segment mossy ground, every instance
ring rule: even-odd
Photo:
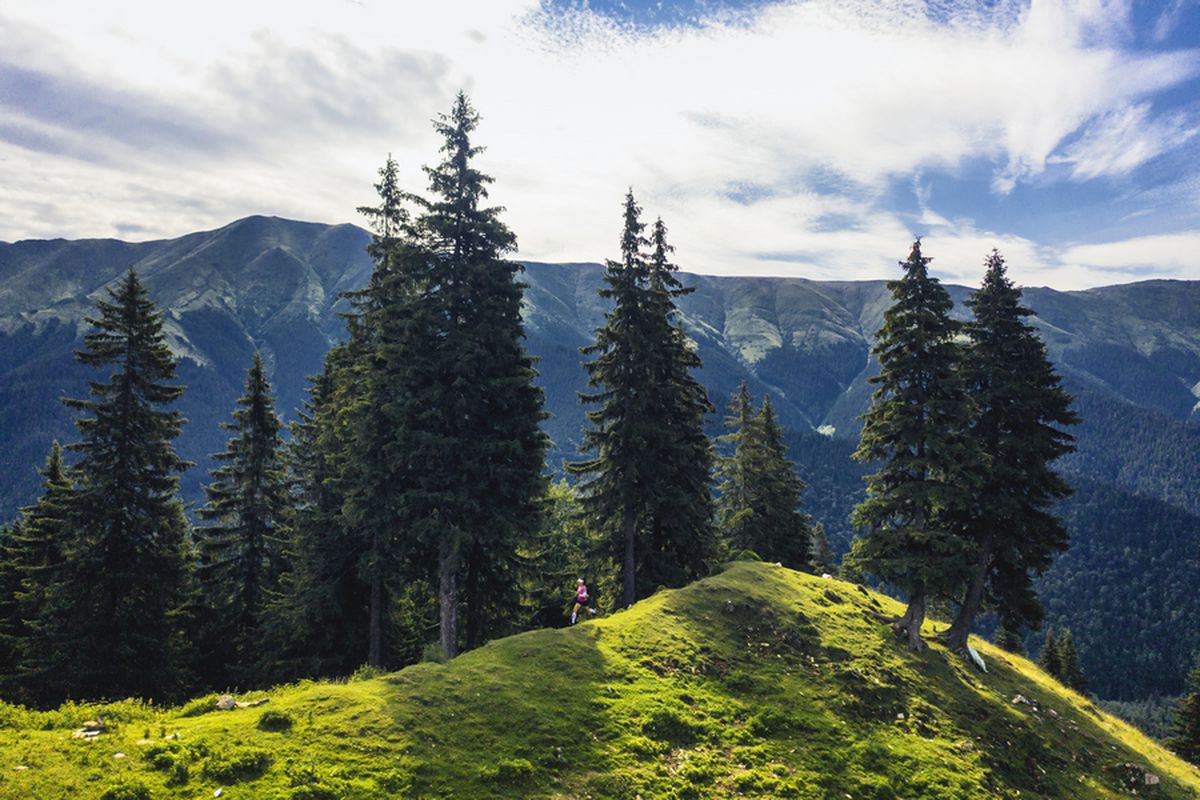
[[[163,712],[130,702],[103,707],[69,706],[46,714],[0,707],[0,798],[211,798],[219,787],[223,798],[597,798],[789,797],[810,800],[917,800],[921,798],[1200,798],[1200,773],[1019,658],[978,641],[990,671],[984,675],[936,647],[912,654],[892,635],[886,618],[900,610],[895,602],[849,583],[817,578],[764,564],[742,562],[683,590],[660,592],[630,610],[569,629],[532,632],[498,641],[446,664],[421,664],[387,676],[347,682],[304,683],[266,691],[267,705],[226,712],[210,711],[214,696]],[[110,728],[93,742],[70,738],[70,731],[100,715]]]

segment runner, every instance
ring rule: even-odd
[[[576,624],[578,612],[582,609],[586,609],[589,614],[596,614],[595,609],[591,607],[589,593],[583,578],[577,578],[577,589],[575,599],[575,603],[571,617],[571,625]]]

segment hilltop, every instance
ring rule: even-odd
[[[680,590],[661,591],[626,611],[568,629],[536,631],[499,640],[445,664],[423,663],[389,675],[339,682],[306,682],[240,698],[266,704],[229,711],[214,711],[215,695],[163,712],[130,701],[104,706],[71,706],[43,713],[0,707],[0,798],[209,798],[215,796],[321,800],[336,798],[694,798],[723,796],[867,799],[1000,798],[1197,798],[1200,773],[1019,658],[977,641],[989,669],[984,674],[936,646],[914,655],[892,636],[887,618],[899,605],[860,586],[753,562],[737,562],[716,575]],[[107,729],[90,740],[70,736],[89,718],[99,718]]]

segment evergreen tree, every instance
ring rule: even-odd
[[[1024,640],[1019,625],[1007,619],[1002,618],[997,630],[995,643],[1000,647],[1015,655],[1025,655]]]
[[[1059,657],[1059,672],[1056,676],[1063,684],[1081,693],[1086,692],[1086,678],[1082,669],[1070,630],[1065,628],[1059,637],[1057,646]]]
[[[2,587],[2,643],[6,661],[3,673],[10,683],[10,695],[33,701],[44,694],[52,677],[41,672],[33,648],[33,641],[43,635],[37,628],[39,613],[46,601],[47,590],[53,584],[62,565],[63,548],[71,529],[70,511],[73,491],[59,444],[55,440],[42,472],[42,495],[34,505],[22,509],[22,516],[2,537],[3,561],[0,565],[0,583]]]
[[[1021,304],[1021,291],[1008,279],[1003,258],[994,249],[986,261],[986,272],[981,288],[966,302],[975,318],[965,327],[970,343],[963,366],[966,383],[977,408],[971,434],[988,460],[964,527],[974,549],[974,563],[968,588],[952,626],[945,636],[949,647],[963,649],[976,616],[988,599],[1004,608],[1004,613],[1016,622],[1032,626],[1040,624],[1041,612],[1031,580],[1050,566],[1053,556],[1067,548],[1067,531],[1062,523],[1050,510],[1054,503],[1070,494],[1070,486],[1050,468],[1053,460],[1073,450],[1073,437],[1060,429],[1078,422],[1036,330],[1023,320],[1034,313]]]
[[[781,429],[769,400],[765,397],[760,411],[754,412],[747,386],[743,383],[733,398],[726,423],[734,430],[723,439],[734,444],[734,453],[722,461],[723,481],[719,488],[720,495],[719,512],[723,530],[735,550],[749,549],[766,561],[777,562],[794,569],[809,568],[812,532],[809,517],[798,510],[804,485],[786,455]]]
[[[1058,638],[1053,629],[1048,629],[1037,663],[1045,672],[1053,677],[1060,679],[1063,672],[1063,656]]]
[[[368,650],[366,616],[370,593],[358,572],[363,546],[343,525],[340,481],[347,448],[343,431],[337,425],[338,380],[349,360],[347,345],[339,345],[328,352],[322,371],[312,379],[307,399],[290,428],[291,437],[285,449],[290,500],[289,536],[283,554],[283,568],[278,591],[269,600],[271,622],[268,639],[277,660],[275,679],[288,679],[347,673],[360,664]]]
[[[938,280],[927,273],[928,258],[923,256],[917,239],[906,262],[902,262],[904,277],[888,283],[893,299],[872,351],[879,363],[881,372],[870,380],[877,386],[868,411],[855,459],[880,465],[877,472],[867,477],[867,499],[855,508],[852,521],[867,533],[855,543],[853,555],[858,564],[909,594],[906,614],[897,623],[897,630],[906,632],[911,648],[923,647],[920,633],[928,599],[947,595],[961,585],[968,548],[961,534],[961,520],[972,498],[983,458],[967,432],[973,410],[960,379],[962,348],[954,339],[961,326],[950,318],[952,299]]]
[[[196,530],[200,560],[200,576],[208,606],[216,612],[223,677],[243,686],[263,677],[265,664],[262,646],[268,593],[275,588],[278,576],[287,499],[284,470],[280,450],[280,426],[262,359],[256,352],[248,370],[244,395],[238,399],[232,422],[221,426],[233,434],[223,452],[213,456],[221,465],[211,472],[214,482],[205,487],[208,503],[198,512],[201,518],[216,523]]]
[[[1198,657],[1196,663],[1189,676],[1188,693],[1180,700],[1173,730],[1174,735],[1169,744],[1178,755],[1194,764],[1200,766],[1200,657]]]
[[[648,359],[648,383],[641,389],[648,394],[647,403],[651,418],[658,421],[649,445],[657,463],[649,477],[649,522],[640,579],[645,587],[680,586],[704,576],[716,558],[717,543],[711,487],[713,463],[712,444],[704,430],[706,415],[714,412],[705,388],[692,373],[703,366],[680,320],[675,299],[692,293],[695,287],[684,287],[676,275],[678,268],[670,259],[674,249],[667,241],[667,228],[660,217],[651,228],[647,266],[647,282],[643,297],[645,333],[650,346],[644,351]]]
[[[177,456],[171,441],[179,435],[183,421],[178,412],[165,409],[183,393],[183,388],[172,383],[177,365],[164,338],[161,315],[132,269],[99,306],[77,360],[90,367],[113,366],[108,380],[90,382],[90,398],[64,401],[83,415],[75,421],[82,440],[70,447],[81,455],[72,472],[76,488],[70,500],[71,537],[64,545],[64,564],[50,588],[37,622],[38,638],[30,648],[37,670],[55,677],[53,688],[38,700],[53,702],[69,697],[171,697],[181,675],[179,626],[173,614],[181,603],[190,561],[183,510],[177,495],[178,473],[189,465]]]
[[[627,606],[658,585],[679,585],[703,574],[715,551],[709,478],[712,451],[703,433],[703,417],[710,409],[706,394],[690,373],[700,364],[678,321],[674,299],[690,290],[679,285],[661,221],[655,225],[652,241],[647,239],[637,203],[630,191],[625,198],[620,260],[607,260],[602,298],[614,301],[593,343],[581,351],[593,359],[585,363],[593,393],[581,394],[581,402],[600,405],[586,414],[592,427],[585,431],[582,450],[593,457],[566,465],[571,473],[585,477],[580,486],[581,501],[593,526],[607,533],[613,558],[620,566],[623,605]]]
[[[817,521],[812,524],[810,542],[810,566],[812,573],[817,575],[832,574],[834,570],[833,556],[830,545],[824,526],[821,522]]]

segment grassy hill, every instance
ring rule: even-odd
[[[890,800],[928,798],[1197,798],[1200,775],[1137,732],[1051,680],[1029,662],[979,642],[990,671],[982,674],[936,647],[914,655],[893,638],[886,620],[898,604],[855,585],[743,561],[685,589],[661,592],[624,612],[568,629],[533,632],[500,640],[445,664],[421,664],[394,674],[340,683],[302,683],[239,699],[269,698],[263,706],[215,711],[213,696],[165,712],[130,702],[35,713],[11,707],[0,708],[0,798],[212,798],[292,798],[296,800],[391,797],[632,798],[782,797]],[[72,738],[72,731],[99,716],[107,729],[91,740]]]

